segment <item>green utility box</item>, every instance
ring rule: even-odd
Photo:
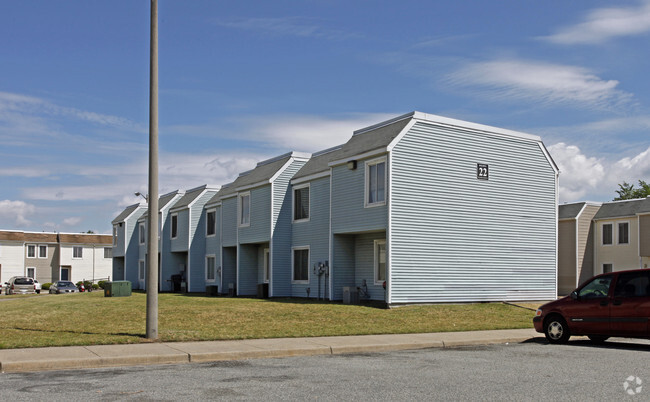
[[[104,289],[104,297],[114,297],[131,296],[132,292],[132,286],[130,281],[114,281],[110,282],[106,282]]]

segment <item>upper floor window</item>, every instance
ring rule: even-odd
[[[309,184],[302,186],[298,187],[294,187],[293,196],[293,217],[294,221],[300,221],[309,219],[310,198],[310,189]]]
[[[30,258],[36,258],[36,245],[27,245],[27,257]]]
[[[114,225],[113,228],[113,245],[115,246],[117,245],[118,229],[117,225]]]
[[[386,158],[382,158],[366,162],[366,185],[365,206],[369,206],[384,205],[386,201]]]
[[[108,247],[104,247],[104,258],[112,258],[112,248]]]
[[[47,249],[48,249],[47,245],[39,245],[38,247],[39,253],[38,257],[41,258],[47,258]]]
[[[250,226],[250,193],[244,193],[239,195],[239,205],[240,215],[239,226]]]
[[[206,214],[206,236],[212,236],[216,234],[216,210],[209,210]]]
[[[83,257],[83,247],[79,246],[74,246],[73,249],[73,258],[78,259],[84,258]]]
[[[610,222],[609,224],[603,224],[602,227],[602,244],[605,245],[611,245],[613,242],[613,226]]]
[[[171,217],[171,238],[173,239],[177,238],[178,234],[178,215],[176,214],[172,214]]]
[[[139,244],[141,245],[145,244],[146,240],[145,223],[141,222],[143,223],[139,223]]]
[[[618,225],[618,244],[629,244],[629,223],[627,222],[619,222]]]

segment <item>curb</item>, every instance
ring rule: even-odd
[[[80,346],[0,350],[0,373],[13,373],[58,370],[66,370],[129,366],[200,363],[233,360],[303,356],[354,354],[359,353],[373,353],[393,351],[514,343],[521,343],[540,336],[532,328],[531,329],[506,330],[441,333],[386,335],[339,336],[329,337],[260,339],[250,340],[156,343]]]

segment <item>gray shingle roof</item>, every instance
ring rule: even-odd
[[[342,158],[341,148],[343,147],[343,144],[338,146],[324,150],[314,154],[310,159],[293,177],[293,179],[297,179],[330,170],[329,169],[329,162]]]
[[[583,208],[586,203],[584,202],[577,202],[579,203],[564,204],[560,205],[558,209],[559,209],[558,214],[560,219],[567,219],[576,218],[578,214]]]
[[[171,207],[175,210],[186,208],[198,197],[200,196],[203,191],[211,188],[207,185],[202,185],[202,186],[189,190]],[[212,188],[215,190],[216,192],[216,188]]]
[[[650,213],[650,198],[646,198],[644,199],[640,199],[603,203],[601,207],[594,217],[594,220],[629,216],[633,216],[638,213]]]
[[[116,224],[117,223],[122,222],[136,210],[137,208],[141,206],[141,204],[135,204],[125,208],[125,210],[116,217],[112,222],[112,224]],[[139,218],[139,215],[138,217],[135,218]]]
[[[176,190],[159,197],[159,211],[160,211],[165,207],[173,200],[176,195],[180,194],[184,194],[184,190]],[[143,219],[148,217],[148,208],[139,218],[139,220]]]
[[[386,125],[380,126],[376,128],[371,127],[367,129],[356,131],[349,141],[343,145],[337,159],[342,159],[355,156],[371,150],[385,147],[390,144],[412,119],[412,115],[409,114],[401,117],[396,121]]]

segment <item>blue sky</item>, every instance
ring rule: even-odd
[[[225,184],[260,160],[292,150],[312,152],[345,142],[354,130],[415,110],[540,135],[561,169],[560,201],[611,201],[621,181],[650,180],[650,57],[647,49],[650,36],[650,1],[499,1],[348,1],[326,0],[290,1],[185,1],[159,0],[160,152],[160,190],[188,189],[204,184]],[[111,233],[110,221],[126,206],[139,201],[132,193],[147,190],[149,35],[149,1],[139,0],[0,1],[0,229]]]

